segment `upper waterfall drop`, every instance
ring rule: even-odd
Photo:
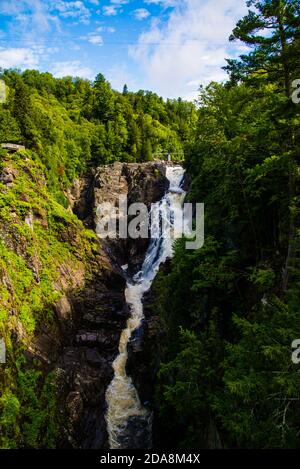
[[[150,448],[152,428],[151,422],[152,418],[151,412],[142,405],[131,378],[126,374],[127,346],[133,332],[139,328],[144,317],[142,300],[145,293],[149,290],[161,264],[173,255],[173,247],[174,233],[176,233],[175,216],[168,219],[165,213],[174,213],[182,207],[186,194],[181,187],[185,171],[181,166],[166,166],[166,176],[170,183],[169,189],[163,198],[152,206],[151,220],[162,220],[169,231],[169,236],[165,236],[160,230],[160,223],[155,223],[151,228],[152,237],[140,272],[134,278],[128,282],[125,294],[131,313],[126,326],[121,335],[119,345],[119,354],[113,363],[114,377],[106,393],[106,400],[108,407],[106,415],[107,428],[109,437],[109,445],[111,449],[125,449]],[[130,431],[130,424],[134,429],[138,428],[140,432]]]

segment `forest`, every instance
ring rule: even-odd
[[[0,75],[6,86],[7,101],[1,106],[0,123],[0,142],[22,143],[31,153],[32,157],[38,159],[45,169],[49,185],[63,204],[62,190],[70,185],[73,180],[89,166],[108,164],[118,161],[137,162],[150,161],[156,158],[167,159],[168,153],[172,153],[175,160],[183,160],[184,148],[197,119],[195,105],[182,99],[165,101],[154,93],[149,91],[130,92],[125,83],[123,93],[112,90],[111,86],[102,74],[98,75],[93,83],[87,80],[69,77],[56,79],[49,73],[41,73],[35,70],[27,70],[23,72],[15,70],[3,70]]]
[[[248,51],[238,59],[227,59],[228,80],[223,83],[212,82],[206,87],[200,87],[198,100],[194,103],[180,99],[166,100],[149,91],[131,92],[125,84],[123,93],[115,91],[100,72],[94,82],[72,77],[59,79],[36,70],[1,70],[0,78],[6,83],[7,101],[0,106],[0,141],[23,144],[26,150],[15,155],[14,170],[25,173],[21,182],[10,194],[0,182],[0,275],[1,279],[0,335],[7,338],[12,359],[4,375],[0,376],[0,446],[5,448],[22,447],[54,447],[57,433],[54,393],[50,374],[38,385],[39,371],[28,370],[24,364],[24,351],[28,339],[43,320],[51,322],[51,305],[58,299],[51,283],[56,277],[51,259],[61,256],[74,263],[89,255],[95,234],[83,227],[69,210],[65,193],[74,180],[90,168],[115,162],[142,162],[163,159],[170,153],[185,166],[191,185],[187,201],[205,203],[205,246],[198,250],[186,251],[184,239],[176,242],[175,253],[169,268],[160,272],[154,282],[155,309],[159,314],[166,332],[153,400],[155,422],[154,446],[160,449],[223,448],[300,448],[300,365],[292,362],[292,342],[300,337],[300,105],[295,98],[300,77],[300,6],[298,0],[249,0],[249,14],[238,22],[229,40],[242,42]],[[44,251],[39,285],[35,286],[24,256],[12,240],[14,230],[18,231],[20,244],[27,239],[29,253],[37,245]],[[42,225],[32,240],[23,219],[29,203],[38,212],[47,211],[51,232],[46,234]],[[58,233],[67,222],[81,233],[79,247],[68,246]],[[16,310],[26,331],[22,345],[17,350],[14,345],[15,324],[9,319],[12,306]],[[1,165],[14,158],[1,149]]]
[[[299,299],[299,222],[300,106],[292,101],[293,83],[300,75],[300,9],[298,1],[250,1],[248,6],[257,8],[240,20],[230,37],[230,41],[241,40],[251,51],[238,60],[227,60],[228,82],[224,84],[213,83],[201,90],[198,105],[198,122],[191,140],[187,143],[185,160],[192,182],[189,201],[205,201],[205,247],[198,251],[186,251],[183,242],[178,242],[170,276],[161,275],[156,284],[158,297],[157,306],[167,326],[168,339],[157,387],[157,403],[160,414],[158,428],[162,429],[160,440],[170,434],[170,439],[162,444],[173,446],[175,439],[180,448],[205,447],[217,439],[216,447],[253,448],[299,448],[300,407],[299,402],[299,366],[291,362],[292,342],[300,336]],[[269,31],[265,37],[261,30]]]

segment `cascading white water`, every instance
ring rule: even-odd
[[[166,175],[170,182],[170,186],[168,191],[161,201],[153,205],[151,214],[153,222],[151,228],[152,237],[141,271],[134,277],[132,281],[128,281],[125,294],[131,313],[126,326],[121,335],[119,346],[119,354],[113,364],[114,377],[106,393],[106,400],[108,407],[106,415],[107,428],[109,437],[109,444],[111,449],[134,449],[137,441],[128,428],[128,422],[133,423],[133,427],[140,429],[145,441],[137,443],[145,448],[149,447],[151,439],[151,412],[143,407],[131,379],[126,373],[127,351],[127,345],[134,331],[139,328],[144,317],[142,300],[145,293],[149,290],[161,264],[173,255],[173,241],[176,236],[177,227],[175,225],[176,216],[169,218],[166,213],[176,213],[182,206],[185,197],[185,193],[180,186],[184,176],[184,169],[180,166],[167,166]],[[169,236],[161,235],[161,217],[165,223],[165,228],[170,230]]]

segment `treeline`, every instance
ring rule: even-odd
[[[180,99],[165,101],[154,93],[148,91],[130,92],[125,84],[123,94],[113,90],[102,74],[98,75],[94,82],[77,78],[68,77],[56,80],[50,73],[41,73],[35,70],[28,70],[22,73],[14,70],[7,70],[0,73],[0,78],[5,81],[7,88],[7,101],[0,106],[0,142],[22,143],[45,165],[49,187],[56,192],[60,202],[65,203],[62,190],[73,181],[75,177],[83,172],[88,164],[98,165],[121,161],[136,162],[149,161],[155,158],[166,158],[168,153],[172,153],[174,159],[183,159],[184,144],[190,139],[191,131],[196,121],[196,110],[193,104]]]
[[[186,251],[184,242],[178,242],[171,272],[168,276],[161,274],[156,282],[157,306],[169,332],[156,390],[157,444],[164,448],[222,448],[297,448],[300,444],[300,366],[292,362],[292,342],[300,337],[299,305],[300,301],[300,216],[300,104],[292,103],[293,81],[300,78],[300,6],[298,1],[279,0],[249,1],[251,9],[234,30],[231,40],[240,39],[251,51],[237,60],[228,60],[229,81],[223,85],[214,83],[201,91],[199,99],[198,124],[187,150],[186,163],[192,182],[190,201],[205,202],[206,241],[204,247],[197,251]]]

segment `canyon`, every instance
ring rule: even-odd
[[[141,269],[150,240],[146,239],[133,240],[129,238],[98,240],[99,251],[94,260],[91,278],[86,280],[79,294],[76,290],[66,300],[72,310],[72,325],[63,341],[62,353],[55,367],[59,390],[59,404],[64,417],[58,446],[62,448],[84,448],[105,449],[109,447],[106,421],[107,403],[105,393],[114,376],[113,363],[118,354],[120,336],[126,325],[130,312],[125,296],[126,282]],[[160,200],[168,190],[169,184],[166,174],[168,164],[161,162],[135,164],[117,163],[92,170],[84,179],[75,182],[68,195],[73,211],[89,228],[96,229],[95,209],[101,202],[109,202],[116,206],[120,195],[127,195],[129,204],[142,201],[148,207]],[[128,346],[127,374],[131,374],[142,402],[149,406],[156,372],[159,364],[159,343],[163,334],[163,328],[158,317],[145,307],[145,317],[134,331]],[[141,428],[135,417],[128,420],[135,438],[129,443],[135,447],[143,447],[145,436],[145,429]],[[150,291],[144,300],[149,303]]]

